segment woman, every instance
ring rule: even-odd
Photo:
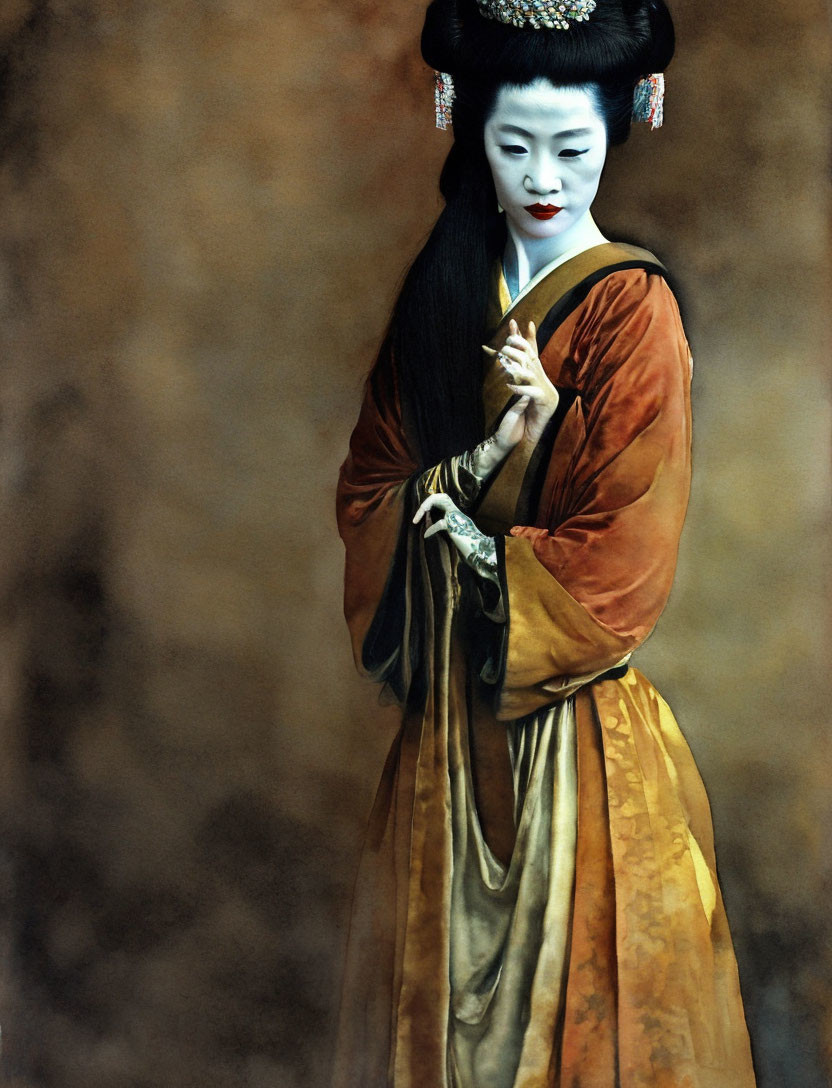
[[[403,724],[388,760],[371,819],[353,906],[335,1085],[410,1088],[647,1088],[748,1088],[754,1081],[733,953],[716,876],[709,806],[692,758],[667,705],[628,659],[653,628],[669,594],[690,483],[689,351],[663,268],[650,253],[606,241],[590,215],[608,146],[626,139],[638,80],[667,66],[673,51],[672,23],[663,3],[582,0],[545,9],[516,0],[434,0],[421,41],[426,60],[454,82],[454,143],[440,181],[447,207],[408,275],[367,390],[338,486],[339,527],[347,549],[345,607],[358,667],[392,691],[403,707]]]

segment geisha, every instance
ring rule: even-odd
[[[633,115],[660,122],[662,73],[673,53],[673,26],[664,3],[615,0],[433,0],[423,31],[422,55],[439,72],[437,113],[452,117],[454,142],[440,180],[446,208],[409,272],[366,391],[337,490],[339,526],[346,548],[345,609],[358,668],[391,691],[402,707],[402,724],[385,767],[370,821],[353,904],[334,1084],[341,1088],[752,1088],[754,1078],[733,950],[718,884],[709,807],[701,779],[671,710],[630,659],[655,625],[669,595],[690,484],[690,352],[664,268],[652,253],[606,239],[590,213],[609,147],[626,139]]]

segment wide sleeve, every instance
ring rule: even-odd
[[[340,470],[336,498],[336,514],[339,532],[345,547],[344,611],[350,632],[356,665],[362,672],[382,675],[391,661],[364,659],[364,644],[392,573],[406,508],[410,479],[417,466],[404,435],[392,367],[384,349],[366,382],[359,417],[350,439],[348,454]],[[389,646],[387,657],[395,651],[396,646]]]
[[[673,295],[662,277],[639,270],[609,277],[601,284],[573,330],[571,349],[579,392],[555,440],[533,525],[514,525],[505,541],[504,592],[509,605],[503,668],[496,700],[499,718],[520,717],[564,695],[576,678],[597,675],[621,662],[647,637],[665,605],[671,588],[690,486],[690,354]]]
[[[413,545],[424,530],[410,523],[417,507],[428,494],[444,491],[462,510],[472,507],[478,496],[482,482],[470,470],[465,452],[426,469],[421,468],[405,433],[394,367],[385,346],[366,383],[359,418],[351,436],[348,455],[340,470],[336,501],[337,524],[345,547],[344,609],[358,671],[372,679],[389,683],[397,698],[405,699],[420,658],[420,625],[423,609],[420,565]]]

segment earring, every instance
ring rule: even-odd
[[[500,214],[504,213],[504,209],[498,199],[497,204],[497,208],[498,214]]]

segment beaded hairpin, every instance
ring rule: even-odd
[[[586,21],[596,7],[596,0],[476,0],[481,12],[487,18],[520,28],[527,25],[535,29],[541,28],[569,30],[571,22]]]

